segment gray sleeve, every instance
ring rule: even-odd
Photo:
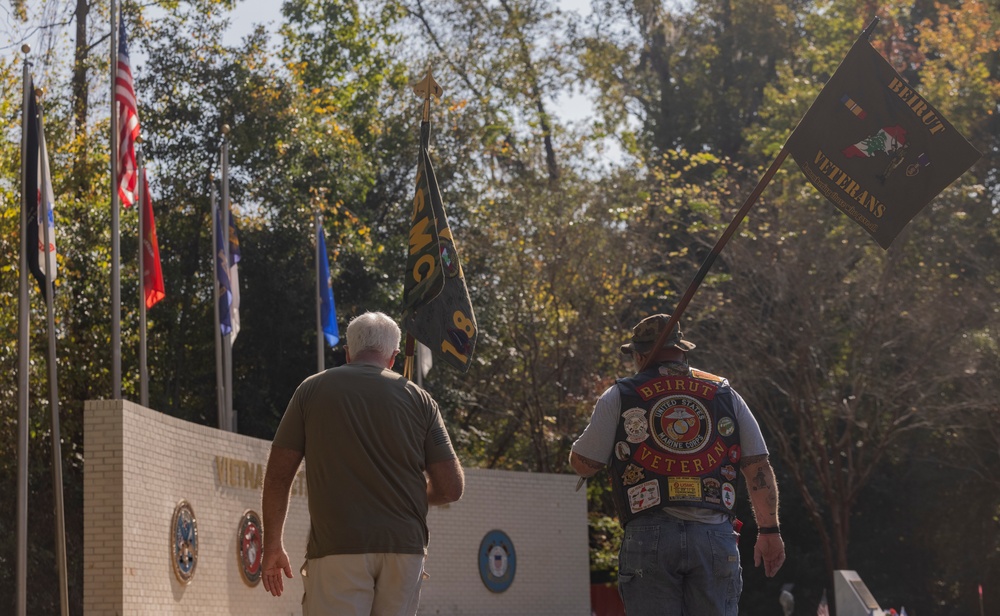
[[[759,425],[743,398],[733,389],[735,418],[740,431],[740,439],[741,457],[746,457],[764,454],[768,454],[768,450],[763,438]]]
[[[614,445],[614,440],[621,410],[620,405],[620,397],[617,385],[613,385],[602,394],[595,405],[590,423],[572,446],[572,451],[579,455],[594,461],[606,463],[610,461]]]

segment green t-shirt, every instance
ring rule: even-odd
[[[424,554],[428,537],[425,465],[457,458],[437,405],[427,392],[395,372],[364,364],[349,364],[314,375],[300,385],[290,401],[273,440],[273,445],[304,453],[311,527],[306,558],[318,558],[333,554],[387,553]]]

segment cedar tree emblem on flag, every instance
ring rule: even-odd
[[[137,171],[136,166],[135,141],[141,133],[129,57],[127,36],[123,19],[119,24],[119,42],[115,91],[115,99],[118,103],[119,141],[117,168],[119,198],[124,207],[128,208],[134,205],[136,201]]]
[[[911,88],[881,55],[869,44],[867,32],[855,44],[789,138],[786,146],[809,181],[841,210],[864,228],[886,250],[904,226],[929,202],[977,161],[980,155],[930,103]]]
[[[478,331],[458,252],[448,222],[435,173],[428,151],[431,123],[425,118],[421,125],[420,152],[411,222],[409,249],[403,299],[404,309],[403,326],[409,334],[451,365],[464,371],[470,366]],[[440,97],[440,88],[428,74],[427,79],[416,87],[418,93],[425,93],[428,101],[431,94]]]

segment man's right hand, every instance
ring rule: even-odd
[[[285,576],[290,579],[293,577],[289,559],[287,553],[283,547],[272,549],[268,549],[265,547],[262,560],[262,577],[265,590],[269,592],[276,597],[280,597],[283,591],[283,579],[281,575],[283,571]]]

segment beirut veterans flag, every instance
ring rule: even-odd
[[[842,211],[862,226],[886,250],[904,226],[931,200],[975,163],[982,156],[930,103],[909,86],[881,55],[869,44],[867,32],[855,44],[788,139],[786,146],[809,181]]]
[[[430,123],[426,121],[421,123],[420,156],[411,223],[409,255],[404,290],[404,328],[413,338],[429,347],[433,353],[456,368],[466,371],[471,364],[478,331],[457,249],[448,222],[436,177],[428,151]]]

